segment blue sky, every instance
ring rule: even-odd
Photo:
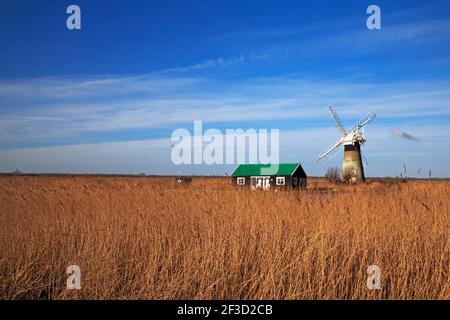
[[[314,158],[339,137],[325,108],[329,103],[334,106],[346,126],[350,127],[370,110],[375,110],[378,118],[365,129],[368,142],[362,147],[369,163],[365,173],[372,176],[398,176],[406,164],[410,176],[425,176],[431,168],[433,176],[450,177],[450,3],[446,1],[190,1],[4,1],[0,2],[0,171],[11,171],[18,168],[28,172],[82,172],[172,174],[222,174],[233,168],[217,165],[174,166],[170,159],[170,134],[176,128],[192,129],[194,120],[202,120],[205,128],[231,129],[244,128],[275,128],[280,130],[280,158],[286,162],[301,161],[309,175],[322,175],[328,166],[340,165],[342,153],[321,166],[314,164]],[[368,30],[366,9],[371,3],[381,7],[382,30]],[[68,30],[66,9],[72,3],[81,7],[81,30]]]

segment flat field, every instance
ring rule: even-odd
[[[234,189],[227,178],[195,178],[190,185],[178,186],[173,178],[137,177],[66,177],[44,176],[1,176],[0,181],[0,299],[354,299],[450,299],[450,182],[445,180],[394,182],[373,181],[367,184],[351,186],[329,184],[323,181],[310,179],[307,191],[252,191]],[[66,290],[68,265],[79,265],[81,272],[81,290]],[[369,289],[367,268],[371,265],[379,266],[381,273],[380,289]]]

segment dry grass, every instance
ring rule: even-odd
[[[357,186],[336,186],[334,192],[303,191],[299,192],[254,192],[232,189],[228,180],[198,179],[188,187],[177,187],[172,179],[156,178],[124,178],[0,177],[0,299],[107,299],[314,299],[449,299],[450,200],[450,181],[420,181],[386,185],[378,182]],[[72,264],[80,265],[82,274],[82,290],[66,290],[66,267]],[[373,263],[382,269],[381,290],[368,290],[366,268]]]

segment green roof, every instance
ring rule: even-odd
[[[283,163],[279,164],[241,164],[236,168],[232,174],[233,177],[242,176],[264,176],[275,175],[288,176],[292,175],[300,164],[298,163]]]

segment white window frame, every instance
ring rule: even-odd
[[[245,185],[245,177],[237,177],[237,185]]]
[[[285,177],[276,177],[276,185],[285,185]]]

